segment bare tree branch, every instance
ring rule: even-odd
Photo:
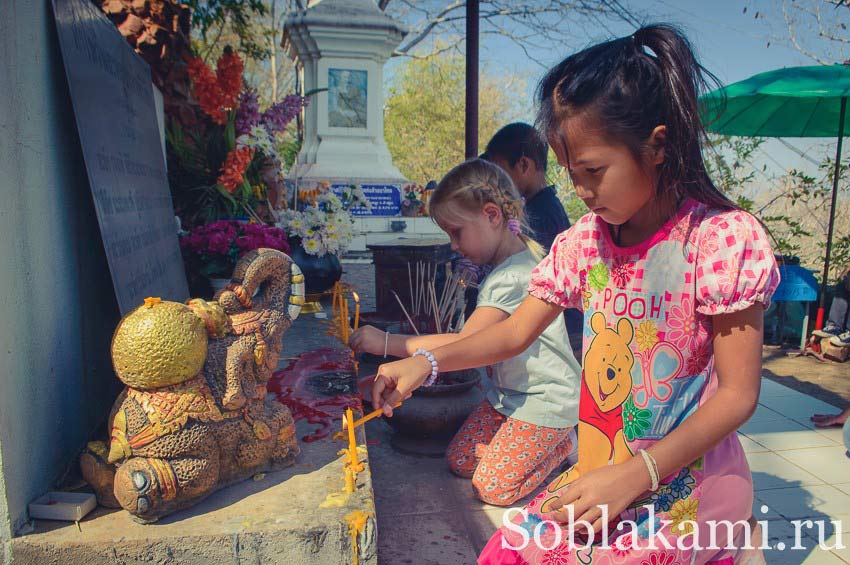
[[[578,37],[587,37],[586,24],[588,20],[600,24],[592,28],[607,29],[606,22],[623,21],[635,27],[640,26],[640,19],[624,5],[623,0],[529,0],[522,2],[511,0],[481,0],[480,9],[481,35],[499,35],[507,38],[524,50],[531,60],[537,61],[538,57],[531,57],[530,49],[555,44],[567,44]],[[380,0],[378,7],[390,8],[387,13],[407,22],[411,29],[411,34],[395,52],[393,56],[411,56],[414,50],[421,50],[424,41],[429,38],[464,34],[465,14],[461,11],[466,5],[466,0],[401,0],[395,4],[387,0]]]
[[[820,64],[825,65],[830,64],[829,62],[808,50],[799,42],[796,30],[796,23],[789,15],[786,5],[783,2],[783,15],[788,31],[789,39],[797,50],[808,57],[816,61]]]
[[[414,47],[423,41],[437,26],[445,21],[445,17],[452,11],[465,6],[465,1],[457,0],[447,6],[434,17],[429,20],[423,29],[403,46],[396,50],[395,55],[408,53]]]
[[[820,64],[827,65],[845,60],[846,49],[850,44],[848,36],[848,25],[850,25],[850,13],[846,12],[837,13],[836,10],[841,7],[850,7],[850,0],[819,0],[795,1],[783,0],[782,5],[783,18],[787,31],[788,39],[796,50]],[[826,42],[826,46],[811,39],[816,37]],[[809,38],[804,42],[803,37]]]

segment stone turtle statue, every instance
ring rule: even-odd
[[[83,476],[94,487],[100,504],[127,509],[140,522],[149,522],[198,502],[216,490],[259,473],[291,466],[299,452],[292,415],[288,409],[265,392],[267,383],[277,365],[282,348],[282,337],[301,310],[305,277],[287,255],[273,249],[259,249],[248,253],[238,262],[229,286],[218,292],[212,302],[195,299],[183,304],[151,298],[120,321],[112,341],[113,367],[126,388],[116,400],[109,418],[111,436],[108,446],[94,442],[80,460]]]

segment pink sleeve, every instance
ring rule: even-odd
[[[581,286],[578,261],[581,255],[580,240],[580,232],[583,222],[581,222],[561,234],[553,242],[550,252],[533,271],[528,289],[529,294],[547,302],[553,303],[565,308],[581,308]]]
[[[707,315],[714,315],[741,311],[759,302],[767,309],[771,298],[779,283],[779,271],[765,231],[759,222],[750,214],[737,210],[718,214],[705,220],[705,231],[700,238],[696,274],[696,293],[697,311]]]

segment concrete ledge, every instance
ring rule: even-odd
[[[293,466],[283,471],[268,474],[259,481],[249,480],[218,491],[195,507],[169,516],[154,524],[144,525],[134,522],[127,512],[98,508],[80,523],[80,529],[73,523],[38,521],[32,533],[15,538],[11,541],[11,558],[14,563],[52,564],[149,563],[293,563],[329,564],[352,563],[356,560],[347,518],[358,515],[367,517],[365,526],[357,536],[357,563],[373,565],[377,563],[374,497],[369,461],[365,454],[364,427],[356,429],[360,455],[366,464],[365,470],[358,474],[357,489],[342,506],[325,508],[319,506],[329,494],[341,492],[344,484],[342,458],[336,453],[345,446],[342,441],[329,438],[312,443],[301,442],[302,452]],[[296,425],[299,438],[312,431],[313,426],[302,421]]]

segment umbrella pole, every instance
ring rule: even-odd
[[[836,153],[831,202],[826,248],[825,260],[821,286],[821,291],[816,323],[816,329],[822,329],[824,320],[825,299],[828,277],[836,207],[840,166],[840,161],[844,131],[845,115],[847,99],[845,96],[841,101],[839,118],[838,139]]]

